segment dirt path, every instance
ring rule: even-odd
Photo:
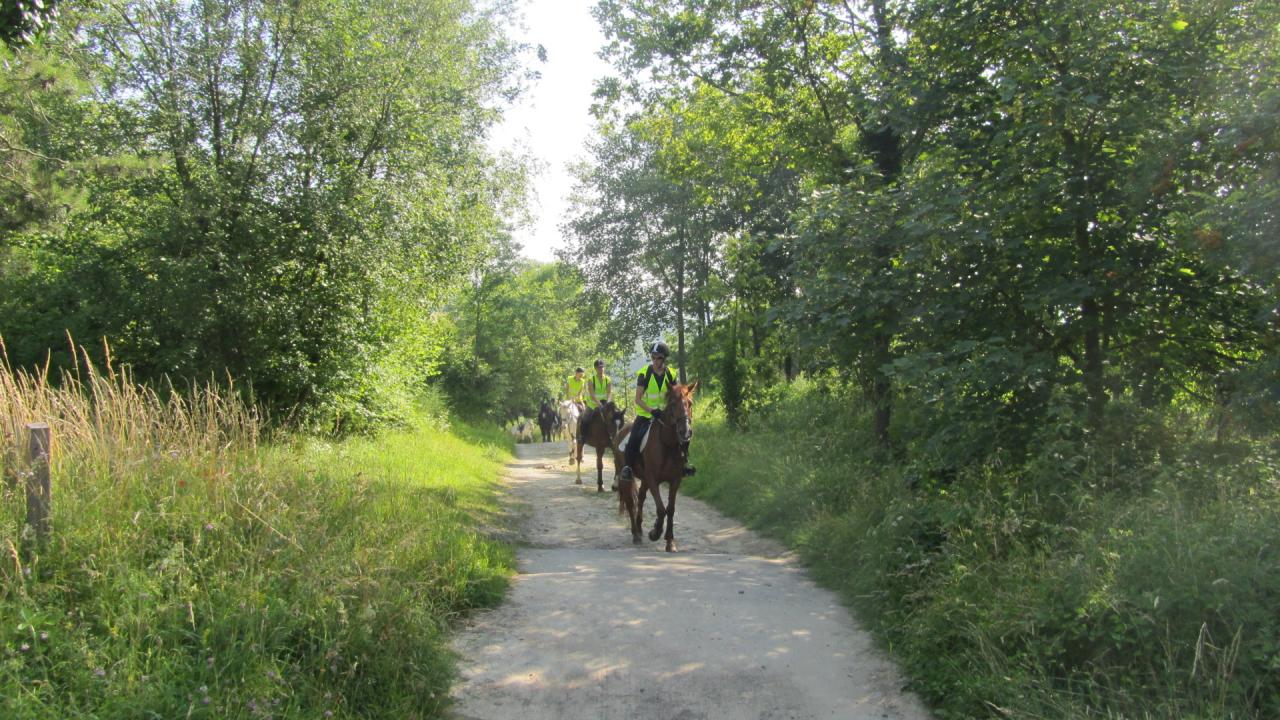
[[[593,457],[584,464],[584,485],[575,485],[564,442],[520,446],[507,478],[509,509],[517,518],[520,572],[504,605],[476,617],[454,643],[463,660],[450,716],[459,720],[604,720],[639,717],[655,720],[688,720],[813,718],[923,720],[929,716],[915,697],[900,691],[900,678],[832,594],[812,584],[784,548],[745,529],[700,502],[682,495],[677,498],[676,535],[680,553],[665,554],[661,542],[634,546],[609,487],[612,465],[606,462],[605,493],[595,493]],[[652,500],[646,503],[646,527],[653,519]]]

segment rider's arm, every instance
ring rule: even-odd
[[[637,385],[635,395],[635,404],[647,412],[651,413],[652,409],[644,401],[645,389],[645,385]]]

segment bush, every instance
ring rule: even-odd
[[[1266,718],[1280,716],[1280,561],[1280,447],[1264,439],[1225,444],[1206,436],[1212,425],[1184,410],[1156,413],[1122,399],[1113,405],[1105,429],[1091,436],[1064,410],[1042,428],[1022,458],[996,451],[939,476],[923,444],[887,461],[867,434],[869,412],[846,389],[805,382],[777,391],[776,404],[752,414],[743,433],[703,412],[693,449],[700,473],[685,484],[689,492],[794,546],[819,581],[841,593],[901,663],[916,688],[943,718],[1001,717]],[[896,422],[912,423],[914,413],[904,413]]]

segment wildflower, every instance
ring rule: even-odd
[[[203,697],[202,698],[201,702],[206,705],[210,703],[210,699],[207,695]]]
[[[333,717],[333,713],[332,710],[326,710],[323,715],[325,718],[329,718]]]
[[[30,567],[25,567],[24,566],[23,571],[24,576],[29,577],[31,576],[32,571]]]
[[[20,645],[20,649],[22,652],[26,652],[30,650],[30,645],[27,643],[23,643]]]
[[[214,663],[215,662],[214,657],[211,656],[206,659],[206,666],[212,667]]]
[[[267,676],[269,679],[274,680],[278,679],[277,673],[276,672],[272,670],[273,671],[268,671]]]
[[[99,678],[103,678],[106,676],[106,672],[103,668],[99,667],[94,669],[94,675]]]
[[[207,522],[204,526],[205,531],[211,531],[215,530],[215,525],[211,522]]]
[[[207,695],[208,693],[208,687],[205,685],[203,685],[198,689],[201,694]]]
[[[42,631],[39,635],[40,640],[44,641],[48,641],[49,635],[47,631]]]

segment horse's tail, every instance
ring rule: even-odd
[[[638,502],[638,497],[637,486],[639,481],[636,477],[629,480],[625,480],[618,478],[618,515],[628,514],[629,508],[635,508]]]

